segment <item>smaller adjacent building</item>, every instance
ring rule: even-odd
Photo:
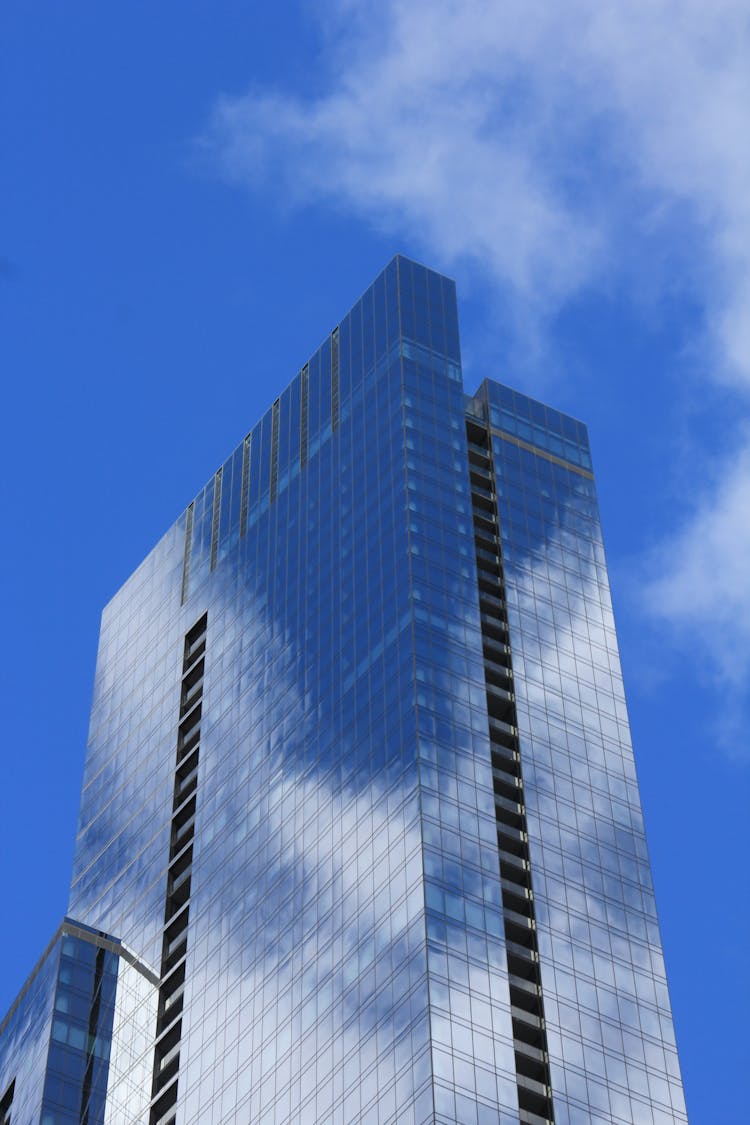
[[[100,1122],[117,1125],[142,1101],[140,1112],[146,1116],[150,1099],[150,1068],[143,1068],[153,1036],[159,977],[120,942],[101,932],[65,917],[0,1027],[0,1125],[18,1122],[38,1122],[42,1125],[93,1125]]]

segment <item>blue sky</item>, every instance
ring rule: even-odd
[[[4,780],[0,818],[4,896],[1,1009],[10,1002],[65,911],[100,609],[393,253],[398,249],[457,278],[467,391],[489,374],[587,420],[590,429],[634,739],[689,1109],[693,1125],[739,1120],[747,1001],[750,589],[750,19],[740,0],[635,0],[626,6],[583,0],[557,5],[434,0],[258,5],[238,2],[109,5],[5,0],[0,15],[0,368],[3,373]]]

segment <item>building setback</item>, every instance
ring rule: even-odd
[[[586,429],[576,420],[488,379],[469,397],[462,384],[455,286],[446,278],[399,256],[388,265],[104,610],[68,915],[0,1028],[0,1123],[53,1125],[282,1123],[519,1125],[687,1122],[621,677]]]

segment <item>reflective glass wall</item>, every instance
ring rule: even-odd
[[[430,1121],[432,1101],[410,571],[399,309],[404,296],[395,262],[348,315],[223,468],[216,568],[195,530],[186,605],[208,613],[204,701],[178,1118],[187,1121]]]
[[[12,1122],[38,1123],[41,1111],[60,951],[60,935],[56,934],[0,1026],[0,1105]]]
[[[461,480],[460,429],[450,414],[462,404],[454,286],[439,276],[398,258],[388,267],[190,505],[185,514],[105,611],[70,911],[118,934],[158,972],[165,951],[165,909],[174,881],[167,868],[174,849],[176,744],[193,688],[184,677],[186,635],[207,614],[194,820],[191,830],[189,910],[179,1036],[178,1116],[185,1120],[433,1120],[416,689],[413,569],[433,564],[433,545],[416,513],[429,516],[428,473],[406,451],[426,450],[441,435],[451,453],[449,481]],[[453,596],[453,575],[422,584],[421,665],[429,673],[431,599]],[[445,552],[456,546],[460,531],[447,500],[441,525]],[[471,599],[471,574],[466,571],[460,596]],[[438,464],[443,450],[432,449],[430,464]]]
[[[144,1120],[150,1098],[150,1065],[144,1073],[144,1060],[152,1056],[157,981],[132,953],[111,937],[66,918],[0,1028],[0,1106],[4,1125],[117,1125],[126,1120]]]
[[[490,425],[505,576],[533,882],[556,1121],[673,1123],[687,1120],[683,1096],[629,729],[586,429],[580,422],[489,380],[475,397]]]

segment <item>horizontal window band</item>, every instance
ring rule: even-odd
[[[570,471],[574,472],[593,482],[594,478],[593,473],[539,447],[493,427],[491,433],[495,436],[526,451],[543,458]]]

